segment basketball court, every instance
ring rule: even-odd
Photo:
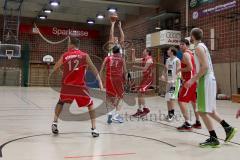
[[[125,105],[122,114],[129,114],[125,118],[126,123],[120,124],[114,124],[110,125],[106,124],[106,116],[98,117],[97,122],[101,135],[96,139],[92,139],[89,130],[89,122],[61,122],[60,127],[60,133],[57,137],[51,134],[50,126],[52,119],[53,106],[54,106],[58,97],[58,93],[48,88],[37,88],[33,87],[29,88],[2,87],[1,98],[2,105],[1,112],[1,148],[3,159],[9,160],[18,159],[52,159],[56,160],[65,159],[141,159],[151,159],[156,160],[160,158],[175,159],[211,159],[216,158],[220,160],[226,159],[225,155],[221,155],[222,152],[226,153],[229,159],[233,159],[237,157],[240,145],[239,140],[240,138],[239,133],[232,141],[232,143],[226,144],[222,141],[224,147],[217,149],[203,149],[198,147],[198,143],[206,138],[207,134],[207,130],[195,130],[187,133],[177,132],[176,127],[184,121],[180,116],[179,121],[170,123],[165,122],[159,115],[159,110],[163,114],[167,112],[165,108],[166,104],[162,98],[156,97],[149,97],[148,100],[152,110],[152,114],[157,114],[158,119],[156,121],[155,116],[149,116],[147,120],[135,119],[130,120],[129,115],[133,113],[133,107]],[[236,127],[240,127],[238,120],[235,119],[235,109],[240,108],[238,104],[234,104],[228,101],[218,101],[219,112]],[[222,133],[222,129],[218,124],[216,132]],[[221,134],[220,138],[224,139],[225,135]],[[75,103],[72,107],[76,107]],[[178,114],[181,115],[178,109]]]
[[[172,46],[179,47],[181,38],[190,39],[190,31],[197,26],[202,29],[205,37],[203,41],[209,49],[217,84],[217,110],[224,120],[240,130],[240,119],[235,116],[240,107],[240,67],[239,28],[240,2],[232,0],[205,0],[193,1],[169,0],[169,2],[158,0],[124,0],[120,1],[96,0],[1,0],[0,5],[0,93],[0,160],[66,160],[70,159],[83,160],[157,160],[161,159],[174,160],[233,160],[238,159],[240,151],[240,131],[238,131],[230,142],[224,143],[226,135],[221,124],[213,121],[215,131],[221,144],[221,148],[202,148],[198,145],[209,137],[209,133],[202,120],[202,129],[194,129],[189,132],[181,132],[177,130],[185,121],[177,101],[174,102],[175,108],[174,120],[170,122],[165,119],[168,115],[167,103],[164,97],[167,83],[160,78],[165,69],[165,64],[168,57],[168,48]],[[73,37],[80,40],[79,50],[88,53],[99,73],[105,57],[112,55],[113,46],[118,44],[110,40],[112,23],[115,22],[114,35],[118,37],[122,56],[126,62],[127,72],[131,79],[124,84],[124,95],[121,104],[122,108],[118,113],[123,119],[123,123],[112,122],[108,123],[108,116],[110,112],[106,102],[107,88],[105,77],[107,69],[102,71],[103,90],[101,90],[100,84],[93,71],[88,68],[84,72],[86,82],[96,115],[96,125],[99,132],[99,137],[92,138],[91,123],[87,107],[79,107],[75,98],[71,106],[64,104],[58,123],[59,134],[52,134],[52,125],[55,111],[55,107],[59,100],[60,90],[64,77],[60,69],[55,70],[54,66],[63,53],[67,51]],[[139,69],[133,67],[137,64],[133,60],[133,48],[136,53],[136,57],[141,57],[144,52],[145,48],[150,48],[153,61],[153,81],[143,94],[150,112],[141,118],[132,116],[138,108],[138,89],[145,74]],[[196,121],[192,105],[186,104],[191,125]],[[188,48],[195,53],[194,43]],[[70,64],[66,63],[69,68],[80,69]],[[179,49],[177,56],[180,60],[182,54]],[[124,34],[124,39],[122,44],[122,37],[121,28]]]

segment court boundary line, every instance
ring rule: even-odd
[[[123,136],[132,137],[145,139],[154,141],[159,142],[163,144],[167,145],[171,147],[178,147],[176,146],[171,144],[160,140],[155,138],[141,136],[128,134],[114,133],[102,133],[100,134],[107,135],[114,135]],[[36,137],[45,136],[53,136],[55,135],[48,133],[50,134],[42,134],[27,136],[22,137],[7,141],[8,142],[3,143],[0,147],[0,158],[4,157],[3,156],[3,155],[2,151],[3,149],[6,145],[11,143],[14,142],[24,139]],[[92,132],[72,132],[66,133],[62,132],[64,133],[60,133],[60,135],[63,134],[61,135],[76,134],[82,134],[86,133],[90,134]]]
[[[177,127],[171,125],[156,121],[150,121],[148,122],[156,123],[166,126],[177,129]],[[193,133],[207,137],[211,137],[209,135],[202,133],[200,133],[195,131],[191,131],[188,133]],[[240,145],[240,143],[235,142],[231,141],[227,143],[229,143],[235,144],[236,145]],[[219,140],[224,141],[224,139],[220,138],[218,138]],[[179,130],[178,132],[180,133]]]
[[[130,152],[128,153],[117,153],[103,154],[92,155],[86,156],[65,156],[64,159],[73,159],[88,158],[103,157],[107,157],[122,156],[130,155],[134,155],[137,153]]]

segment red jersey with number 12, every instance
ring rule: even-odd
[[[85,53],[77,49],[70,49],[68,52],[64,53],[63,58],[63,77],[62,81],[64,85],[85,85],[85,76],[87,65],[88,67],[86,59],[87,53]]]

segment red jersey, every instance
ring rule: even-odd
[[[196,90],[197,86],[196,81],[190,88],[185,88],[184,85],[180,88],[178,100],[179,102],[183,102],[187,103],[192,102],[196,103]],[[182,72],[182,78],[184,79],[184,83],[185,82],[192,78],[196,72],[196,68],[193,54],[190,50],[188,50],[183,54],[187,54],[190,55],[191,62],[193,67],[192,71],[186,72]],[[185,66],[187,65],[181,62],[181,67],[183,68],[187,67]]]
[[[147,79],[151,77],[152,79],[153,75],[153,63],[144,71],[143,72],[143,79]],[[148,60],[152,60],[153,62],[152,56],[146,56],[146,57],[142,59],[142,64],[141,62],[142,67],[146,67],[145,66]]]
[[[60,97],[60,101],[64,103],[72,103],[75,99],[79,107],[90,106],[94,103],[93,102],[89,94],[87,86],[85,84],[85,77],[86,69],[88,65],[86,60],[87,54],[79,50],[75,49],[70,49],[69,51],[63,54],[63,74],[61,92]]]
[[[86,60],[87,53],[85,53],[79,50],[75,49],[71,49],[63,55],[63,77],[62,81],[64,85],[85,85],[85,76],[87,65],[88,67]]]
[[[143,78],[140,83],[139,87],[139,91],[143,93],[147,91],[147,90],[153,82],[153,63],[144,71],[143,72]],[[141,66],[144,67],[146,66],[148,60],[152,60],[153,62],[153,60],[151,56],[148,56],[142,59],[142,61]]]
[[[124,73],[123,62],[124,64],[122,56],[119,54],[116,54],[106,57],[106,76],[123,76]]]
[[[123,64],[124,62],[122,56],[119,54],[113,54],[113,55],[106,57],[106,88],[107,96],[110,97],[116,97],[121,98],[123,97],[124,89],[124,69]]]
[[[192,51],[188,50],[183,54],[188,54],[190,57],[193,68],[192,71],[186,72],[182,72],[182,78],[186,81],[187,81],[193,77],[196,73],[196,68],[194,58]],[[186,63],[185,65],[181,60],[181,68],[185,68],[186,67]]]

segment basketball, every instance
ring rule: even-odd
[[[116,13],[112,13],[110,16],[110,17],[111,22],[116,22],[118,18],[118,15]]]

